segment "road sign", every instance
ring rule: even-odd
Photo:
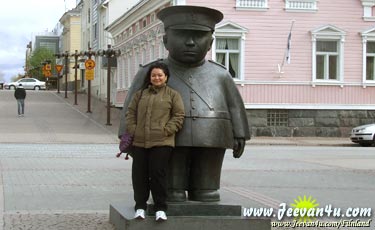
[[[48,70],[44,71],[44,76],[47,77],[51,77],[52,76],[52,72]]]
[[[51,71],[52,69],[51,64],[46,64],[45,67],[46,72],[47,71]]]
[[[63,69],[63,65],[55,65],[55,68],[58,73],[60,73],[62,70]]]
[[[85,74],[85,79],[88,80],[94,80],[94,69],[86,69]]]
[[[89,59],[85,61],[85,64],[86,70],[90,70],[94,69],[95,65],[95,61],[91,59]]]

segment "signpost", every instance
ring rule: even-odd
[[[57,86],[58,92],[56,93],[60,93],[60,75],[63,68],[63,65],[55,65],[55,68],[57,72]]]
[[[90,58],[94,55],[96,55],[96,52],[91,51],[91,49],[92,48],[88,47],[88,51],[83,52],[83,55],[88,56],[88,58],[85,62],[85,78],[88,82],[88,106],[87,113],[91,113],[91,80],[94,80],[95,70],[94,72],[95,65],[95,61]]]
[[[94,76],[95,72],[94,74],[95,61],[91,59],[89,59],[85,61],[85,69],[86,67],[85,75],[85,79],[89,81],[94,80]]]

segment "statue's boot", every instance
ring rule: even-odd
[[[186,194],[185,190],[168,190],[167,202],[185,202],[186,200]]]
[[[220,194],[218,190],[196,190],[192,191],[189,191],[188,194],[188,199],[192,201],[211,202],[215,202],[220,201]]]

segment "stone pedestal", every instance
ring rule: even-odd
[[[115,230],[144,230],[148,229],[157,230],[161,229],[166,230],[230,230],[234,229],[245,230],[271,230],[270,219],[254,219],[242,217],[242,207],[238,205],[210,204],[190,202],[185,203],[171,204],[168,205],[168,220],[163,222],[156,222],[154,214],[153,206],[149,204],[147,211],[147,215],[145,220],[138,220],[134,219],[134,208],[128,204],[110,204],[110,222],[115,225]]]

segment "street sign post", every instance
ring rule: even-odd
[[[89,81],[92,80],[94,80],[94,75],[95,61],[91,59],[87,59],[85,62],[85,69],[86,67],[85,75],[85,79]]]

